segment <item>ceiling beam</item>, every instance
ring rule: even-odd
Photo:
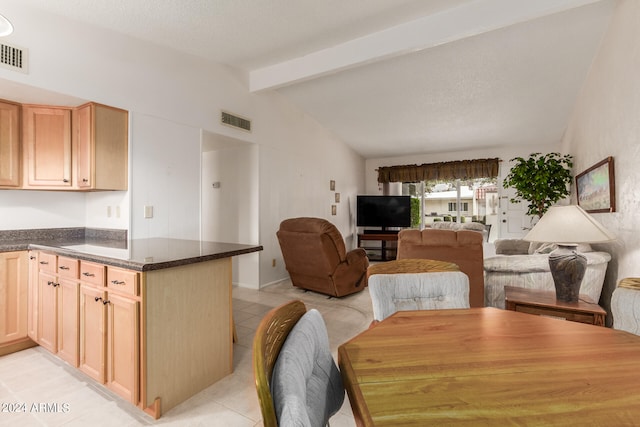
[[[269,66],[249,71],[249,87],[251,92],[277,88],[405,54],[415,52],[541,17],[597,2],[602,0],[477,0],[374,33],[325,49]]]

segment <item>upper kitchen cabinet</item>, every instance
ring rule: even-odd
[[[21,169],[20,165],[21,161],[20,150],[20,105],[18,104],[0,100],[0,187],[19,187],[21,182]]]
[[[75,187],[82,190],[127,190],[128,186],[128,112],[123,110],[95,103],[88,103],[73,110],[74,144],[76,159]]]
[[[23,105],[23,135],[24,175],[23,188],[40,189],[72,189],[72,150],[71,127],[71,108],[27,105]]]

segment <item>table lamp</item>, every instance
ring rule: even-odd
[[[580,243],[593,243],[613,241],[616,237],[579,206],[575,205],[551,207],[540,219],[530,232],[524,237],[525,241],[555,243],[559,246],[549,254],[549,266],[555,284],[557,300],[568,302],[577,302],[579,298],[579,292],[582,280],[586,269],[587,261],[586,257],[576,252],[576,246]]]

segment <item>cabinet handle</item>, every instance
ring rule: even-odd
[[[111,283],[117,285],[126,285],[126,282],[124,281],[112,280]]]
[[[40,261],[39,263],[43,265],[48,265],[48,262],[46,261]]]
[[[69,267],[62,265],[64,266],[59,266],[59,269],[64,270],[69,270]]]
[[[110,304],[110,301],[108,300],[104,300],[103,302],[103,306],[104,305]]]
[[[87,183],[89,180],[85,178],[84,179],[83,177],[82,182]]]
[[[95,301],[97,302],[103,299],[101,298],[103,297],[95,297]]]
[[[62,180],[64,183],[68,183],[69,181],[69,179],[66,179],[66,178]]]
[[[48,281],[47,284],[49,286],[54,284],[54,282],[50,281]]]
[[[81,273],[85,276],[90,277],[94,277],[95,275],[95,274],[87,272],[86,272]]]
[[[34,256],[30,256],[29,259],[32,260],[36,259],[36,257]]]

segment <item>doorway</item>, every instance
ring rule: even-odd
[[[258,145],[215,133],[203,131],[202,137],[201,212],[201,240],[210,241],[259,245]],[[233,267],[233,280],[234,285],[259,289],[259,254],[255,253],[232,257]]]

